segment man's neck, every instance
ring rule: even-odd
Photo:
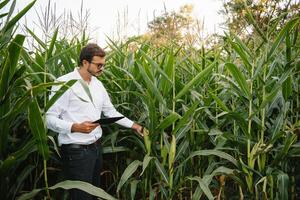
[[[91,81],[92,76],[91,75],[89,72],[81,67],[78,69],[78,71],[82,78],[85,82],[90,83]]]

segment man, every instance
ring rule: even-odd
[[[58,140],[61,150],[66,179],[71,180],[78,180],[91,183],[98,187],[100,186],[100,171],[102,160],[100,141],[102,134],[101,124],[92,123],[101,118],[101,113],[106,117],[118,117],[122,116],[114,107],[111,102],[108,93],[100,81],[96,77],[100,75],[104,68],[105,62],[105,53],[97,44],[89,44],[81,50],[79,63],[79,67],[74,69],[74,71],[58,78],[57,81],[67,81],[77,79],[76,83],[69,88],[53,105],[46,113],[47,128],[59,133]],[[115,123],[125,127],[131,128],[141,135],[143,127],[125,117]],[[79,190],[71,190],[71,199],[82,199],[87,200],[93,198],[89,194]],[[59,88],[59,86],[53,86],[50,99]]]

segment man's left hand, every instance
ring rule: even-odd
[[[139,135],[143,137],[144,136],[143,133],[143,127],[140,125],[136,123],[134,123],[131,128],[134,130],[135,130],[135,132],[139,134]]]

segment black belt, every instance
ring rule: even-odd
[[[101,141],[99,138],[97,141],[91,144],[85,144],[87,145],[83,144],[62,144],[62,146],[60,147],[67,148],[71,148],[78,149],[83,148],[85,149],[99,147],[101,145]]]

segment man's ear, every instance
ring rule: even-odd
[[[88,65],[90,63],[86,60],[82,60],[82,66]]]

